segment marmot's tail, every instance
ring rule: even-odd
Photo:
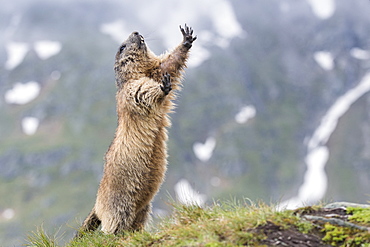
[[[77,233],[76,234],[75,238],[78,238],[82,236],[83,234],[83,232],[94,231],[98,228],[101,223],[101,221],[97,216],[94,209],[92,209],[92,210],[90,213],[84,221],[81,227]]]

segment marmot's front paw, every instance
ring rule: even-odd
[[[166,73],[163,75],[162,82],[163,86],[161,85],[160,87],[162,91],[163,91],[165,95],[169,95],[168,94],[172,89],[171,85],[171,81],[170,74]]]
[[[180,29],[182,33],[183,37],[183,44],[186,48],[190,49],[192,47],[192,43],[197,39],[197,36],[193,37],[193,31],[191,27],[188,27],[185,23],[185,28],[182,28],[180,24]]]

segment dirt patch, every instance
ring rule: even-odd
[[[295,224],[290,224],[282,226],[277,223],[278,222],[268,221],[264,224],[252,230],[266,237],[259,242],[268,246],[294,246],[301,247],[334,246],[360,246],[364,243],[367,243],[370,236],[370,226],[362,223],[369,221],[366,219],[362,219],[355,221],[351,220],[351,217],[357,216],[347,211],[345,207],[333,208],[321,208],[305,207],[292,211],[294,215],[307,222],[311,222],[313,227],[308,233],[302,233]],[[366,212],[362,214],[368,217]],[[355,217],[359,218],[360,216]]]
[[[261,233],[262,233],[268,237],[260,242],[269,246],[287,246],[306,247],[329,246],[325,244],[321,241],[321,238],[316,235],[310,234],[304,234],[298,231],[296,228],[292,227],[288,229],[284,229],[280,226],[279,226],[269,221],[265,224],[257,227],[256,230]]]

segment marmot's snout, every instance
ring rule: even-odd
[[[144,37],[143,36],[138,33],[140,32],[134,32],[129,36],[128,40],[132,43],[136,43],[139,47],[140,48],[144,45],[145,45]]]

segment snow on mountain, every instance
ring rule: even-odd
[[[22,63],[25,57],[30,49],[30,45],[26,43],[22,42],[15,42],[11,41],[6,43],[5,47],[7,54],[7,59],[5,65],[5,69],[12,70]],[[44,60],[59,53],[62,47],[60,42],[44,40],[35,42],[33,47],[35,51],[39,58]]]
[[[326,51],[320,51],[314,53],[314,58],[317,63],[325,70],[332,70],[334,67],[334,59],[331,53]]]
[[[255,117],[256,113],[256,110],[254,106],[249,105],[247,106],[242,107],[240,111],[235,115],[235,121],[240,124],[244,124],[245,123],[249,120]]]
[[[230,2],[225,0],[220,0],[218,1],[209,1],[211,7],[209,9],[209,16],[212,21],[218,35],[222,38],[222,42],[218,42],[218,45],[222,47],[227,48],[231,40],[236,37],[244,37],[244,32],[236,17],[232,6]],[[221,13],[222,18],[219,17]]]
[[[25,57],[30,49],[28,44],[27,43],[19,42],[7,42],[5,45],[6,52],[8,57],[5,64],[5,69],[10,70],[12,70],[22,63]]]
[[[61,51],[62,47],[61,43],[56,41],[44,40],[39,41],[35,42],[34,47],[34,49],[36,53],[40,59],[45,60],[53,56],[58,54]]]
[[[307,170],[304,177],[304,181],[302,185],[299,189],[298,197],[301,201],[306,202],[312,203],[311,202],[315,203],[321,199],[322,199],[325,194],[327,187],[327,176],[325,170],[325,166],[329,158],[329,149],[325,146],[319,146],[313,150],[308,153],[305,159],[305,162],[307,166]]]
[[[202,161],[205,162],[209,160],[212,157],[213,151],[216,145],[216,139],[213,137],[209,137],[203,145],[203,143],[195,142],[193,145],[193,151],[197,158]]]
[[[307,155],[305,161],[307,168],[303,183],[299,189],[298,195],[280,204],[278,208],[286,208],[291,209],[302,206],[308,203],[315,203],[321,199],[322,199],[326,192],[327,186],[327,177],[324,169],[329,157],[329,150],[326,146],[326,144],[336,128],[339,120],[350,108],[352,104],[356,102],[362,96],[370,91],[370,72],[368,72],[362,79],[357,86],[351,89],[337,99],[335,103],[331,106],[323,117],[320,124],[316,129],[308,143],[307,148]]]
[[[27,135],[34,135],[36,132],[39,125],[39,120],[37,118],[33,117],[26,117],[22,119],[22,128],[23,132]]]
[[[192,205],[203,206],[206,201],[206,195],[200,193],[194,190],[188,180],[184,179],[180,179],[175,185],[174,188],[177,198],[179,202],[185,205]]]
[[[361,49],[356,47],[350,50],[350,55],[355,58],[357,59],[364,60],[370,59],[370,51]]]
[[[331,17],[334,13],[336,8],[334,0],[307,0],[307,1],[310,5],[314,13],[318,18],[323,19],[327,19]]]
[[[11,220],[15,215],[15,210],[11,208],[7,208],[1,212],[0,215],[0,219],[2,218],[6,220]]]
[[[348,111],[352,104],[358,100],[362,96],[366,93],[370,91],[370,72],[365,75],[361,81],[356,87],[351,89],[346,93],[337,99],[337,100],[327,112],[325,116],[322,119],[321,123],[314,133],[308,144],[308,148],[312,149],[316,147],[322,143],[326,143],[335,129],[337,125],[339,119],[342,115]]]
[[[192,56],[188,59],[188,63],[187,63],[189,68],[196,67],[200,65],[205,61],[210,58],[211,54],[207,49],[201,46],[196,46],[192,47]]]
[[[39,83],[32,81],[25,83],[15,83],[12,89],[6,91],[4,98],[5,98],[5,102],[9,104],[20,104],[20,105],[29,103],[30,102],[36,98],[39,94],[41,89]]]

